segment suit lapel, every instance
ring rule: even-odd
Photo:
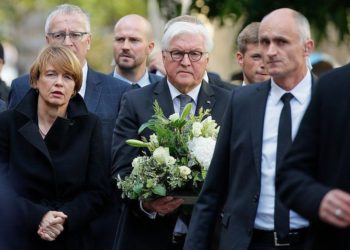
[[[29,121],[17,131],[31,144],[36,148],[43,154],[46,156],[46,157],[50,162],[52,164],[51,158],[46,146],[38,131],[38,127],[33,121]]]
[[[95,112],[99,101],[100,99],[102,89],[101,85],[101,81],[98,76],[97,73],[90,68],[88,68],[86,83],[86,88],[84,98],[84,100],[89,111],[91,112]]]
[[[314,92],[317,84],[316,84],[318,79],[317,76],[316,76],[313,74],[311,74],[311,87],[312,85],[311,90],[311,91],[312,96]]]
[[[196,115],[201,107],[203,107],[203,109],[212,109],[214,105],[216,100],[215,98],[215,94],[213,90],[209,84],[204,81],[203,80],[201,88],[199,92],[198,97],[196,109]]]
[[[168,87],[166,78],[163,78],[155,88],[154,91],[155,98],[158,102],[163,111],[164,115],[167,117],[175,113],[173,103],[170,92],[169,87]]]
[[[253,100],[250,106],[250,117],[251,121],[250,121],[252,140],[252,146],[254,155],[254,159],[257,172],[260,177],[261,169],[262,145],[263,132],[265,112],[267,101],[268,96],[270,89],[270,81],[266,81],[260,84],[260,83],[256,85],[256,91],[255,95],[251,97]]]

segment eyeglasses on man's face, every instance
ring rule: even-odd
[[[198,61],[202,58],[203,54],[207,54],[208,52],[195,51],[183,52],[185,51],[173,50],[171,51],[165,50],[165,52],[169,53],[172,59],[172,60],[177,61],[182,61],[185,55],[187,54],[190,61],[194,62]]]
[[[62,32],[54,32],[50,33],[47,33],[47,35],[51,36],[51,38],[57,42],[59,42],[63,43],[67,36],[69,36],[70,40],[73,42],[77,42],[81,41],[84,35],[89,34],[89,32],[72,32],[68,33]]]

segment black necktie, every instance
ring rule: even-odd
[[[283,108],[280,115],[278,130],[277,148],[276,155],[276,171],[280,166],[282,161],[285,154],[287,150],[290,146],[292,142],[292,129],[291,112],[290,101],[294,96],[290,93],[286,93],[280,98],[284,104]],[[275,230],[277,234],[279,239],[284,240],[288,239],[287,237],[289,233],[289,211],[281,202],[277,197],[277,194],[275,194],[275,212],[274,216],[275,226]]]
[[[179,114],[181,115],[183,111],[184,108],[187,104],[192,102],[192,98],[188,95],[183,94],[176,96],[179,98],[180,102],[180,110]]]
[[[140,88],[140,85],[137,83],[132,83],[131,86],[132,89],[136,89]]]

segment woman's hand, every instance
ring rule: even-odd
[[[64,224],[67,217],[63,212],[55,211],[48,211],[43,217],[40,223],[39,228],[37,232],[38,234],[43,240],[52,241],[56,239],[58,235],[60,235],[64,229]]]

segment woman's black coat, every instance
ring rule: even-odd
[[[0,171],[6,178],[7,184],[15,193],[16,215],[12,221],[18,229],[14,238],[23,243],[23,249],[80,249],[93,249],[89,227],[89,222],[98,215],[99,210],[103,206],[108,195],[110,182],[108,176],[108,168],[104,156],[100,122],[96,116],[88,112],[83,100],[79,95],[71,99],[68,107],[67,118],[57,118],[44,140],[39,133],[37,118],[37,106],[38,94],[32,89],[18,105],[14,110],[9,110],[0,114]],[[53,242],[44,241],[37,234],[38,226],[44,214],[52,209],[64,212],[68,217],[65,224],[63,233]],[[7,201],[0,201],[1,204]]]

